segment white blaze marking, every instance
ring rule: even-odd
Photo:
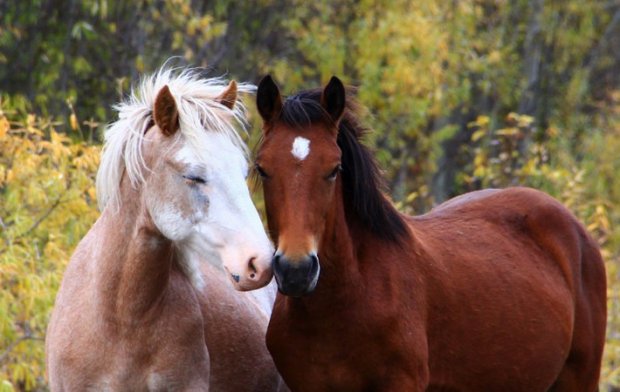
[[[307,139],[299,136],[294,139],[291,152],[294,157],[301,161],[305,159],[308,155],[310,151],[309,145],[310,141]]]

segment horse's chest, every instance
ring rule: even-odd
[[[356,391],[365,390],[369,374],[363,370],[366,366],[351,358],[345,358],[352,354],[347,349],[341,351],[323,350],[309,350],[305,353],[294,356],[289,354],[277,355],[276,363],[287,384],[293,391]]]
[[[390,337],[392,331],[377,325],[358,324],[354,323],[340,329],[336,323],[333,329],[309,330],[290,325],[273,334],[268,334],[267,343],[278,368],[287,383],[293,390],[304,391],[355,391],[374,390],[382,381],[404,368],[398,359],[404,357],[403,348],[393,344]]]
[[[204,339],[202,316],[197,304],[175,300],[179,296],[178,292],[173,291],[159,304],[159,308],[152,310],[153,316],[132,324],[122,324],[116,320],[112,323],[107,322],[100,325],[98,329],[90,332],[84,339],[90,341],[97,341],[96,349],[91,349],[88,360],[84,360],[82,371],[85,377],[92,380],[92,390],[128,390],[149,392],[182,390],[186,385],[208,385],[209,358]]]

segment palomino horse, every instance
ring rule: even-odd
[[[355,112],[355,106],[336,77],[324,89],[301,92],[283,102],[278,89],[269,76],[258,87],[257,105],[264,122],[263,142],[257,153],[256,168],[262,178],[269,228],[278,247],[272,264],[281,294],[277,297],[267,333],[267,345],[282,376],[293,391],[579,391],[593,391],[597,389],[606,321],[606,287],[604,266],[596,243],[571,213],[553,198],[535,190],[520,188],[474,192],[445,203],[424,216],[410,217],[399,214],[381,192],[380,172],[367,149],[360,142],[363,131]]]
[[[272,279],[271,260],[273,249],[250,197],[245,180],[248,171],[245,145],[236,130],[237,125],[245,125],[245,109],[236,100],[238,87],[233,80],[227,87],[221,79],[200,79],[196,71],[173,72],[165,69],[143,82],[139,91],[119,107],[120,119],[108,128],[97,180],[98,196],[103,210],[101,216],[78,246],[66,270],[49,326],[46,344],[48,375],[52,391],[122,390],[127,391],[206,391],[274,391],[282,383],[263,341],[275,293],[273,286],[251,293],[235,291],[223,269],[227,270],[238,290],[252,290],[265,286]],[[241,91],[249,91],[253,87],[240,85]]]

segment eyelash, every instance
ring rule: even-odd
[[[207,182],[204,178],[196,176],[188,175],[184,175],[183,178],[194,183],[203,185]]]
[[[330,174],[327,178],[327,180],[331,181],[335,180],[336,177],[338,173],[342,171],[342,167],[340,164],[336,166],[336,167]]]
[[[261,178],[265,179],[269,177],[265,171],[257,164],[255,164],[255,169]]]

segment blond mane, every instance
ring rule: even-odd
[[[104,145],[96,182],[98,202],[101,210],[111,201],[120,207],[119,197],[121,177],[125,171],[133,187],[137,187],[144,182],[143,172],[146,166],[142,153],[142,146],[146,128],[152,121],[152,115],[155,99],[160,89],[167,85],[175,99],[179,115],[181,135],[198,148],[200,139],[206,136],[205,131],[222,133],[230,138],[231,142],[247,155],[247,146],[238,133],[247,131],[246,108],[239,99],[231,110],[214,99],[227,87],[227,81],[223,78],[201,78],[198,70],[164,68],[154,74],[144,78],[137,88],[133,88],[129,98],[115,106],[120,118],[108,126],[104,134]],[[256,90],[254,84],[238,84],[238,91],[244,93],[252,93]]]

